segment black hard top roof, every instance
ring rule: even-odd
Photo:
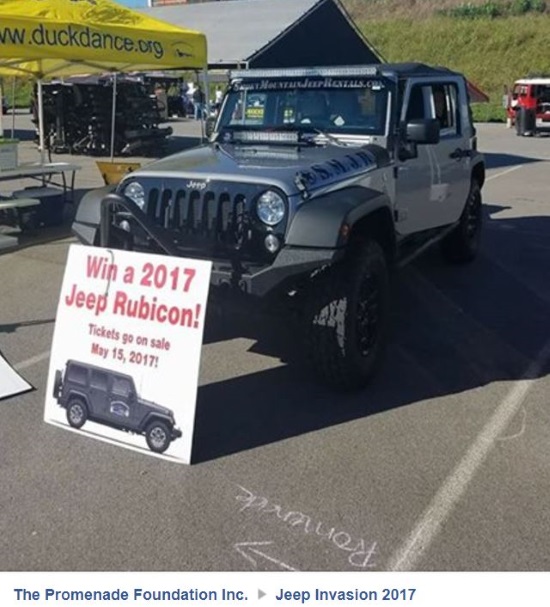
[[[394,72],[401,77],[410,77],[433,76],[435,77],[445,75],[459,75],[458,73],[444,67],[436,66],[430,66],[422,63],[412,62],[405,63],[388,63],[380,64],[379,69],[385,72]]]

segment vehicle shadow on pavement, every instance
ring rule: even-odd
[[[0,324],[0,334],[5,333],[12,333],[16,332],[19,328],[33,326],[52,324],[55,323],[55,317],[50,319],[32,320],[10,323]]]
[[[16,128],[13,132],[13,138],[21,142],[24,141],[33,141],[36,136],[36,132],[34,129],[26,128]],[[8,117],[4,117],[5,120],[4,125],[4,136],[12,138],[11,119],[11,115]]]
[[[550,217],[492,218],[506,208],[486,204],[485,246],[477,260],[468,266],[448,266],[435,250],[399,273],[394,282],[392,332],[387,353],[376,377],[363,392],[348,395],[336,394],[313,381],[296,360],[296,337],[288,326],[271,318],[238,323],[233,326],[233,334],[257,339],[250,351],[279,358],[291,364],[199,387],[194,440],[194,462],[206,461],[382,412],[486,386],[494,382],[519,380],[550,338],[550,285],[546,279],[548,273]]]
[[[486,168],[488,169],[503,168],[522,165],[537,162],[542,162],[543,160],[535,157],[519,156],[514,154],[502,153],[491,153],[485,152],[484,155],[486,162]]]

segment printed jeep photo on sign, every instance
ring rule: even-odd
[[[45,421],[86,435],[149,454],[163,454],[173,460],[190,463],[201,346],[211,267],[210,262],[121,251],[100,251],[96,248],[71,246],[59,301],[51,356],[45,407]]]

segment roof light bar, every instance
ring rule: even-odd
[[[259,143],[266,142],[289,143],[298,143],[299,139],[299,135],[298,132],[272,132],[250,131],[233,131],[233,140],[237,141]]]

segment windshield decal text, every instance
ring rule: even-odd
[[[309,89],[363,89],[382,90],[386,88],[384,82],[379,79],[353,78],[339,78],[327,77],[320,79],[314,79],[308,78],[284,80],[271,80],[265,79],[245,81],[241,80],[233,83],[233,88],[234,92],[249,91],[280,90]]]

